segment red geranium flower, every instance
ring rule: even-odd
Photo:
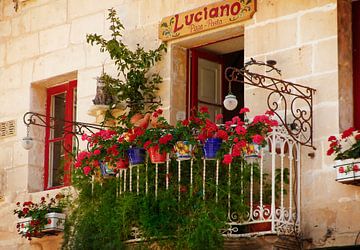
[[[264,142],[264,137],[260,135],[256,134],[257,135],[252,136],[252,141],[256,144],[262,144],[263,140]]]
[[[343,167],[339,167],[338,171],[340,172],[338,173],[345,173],[345,168]]]
[[[354,165],[353,167],[353,171],[356,172],[358,172],[360,169],[358,165]]]
[[[225,164],[230,164],[231,163],[233,158],[232,155],[228,154],[225,154],[222,162]]]
[[[245,113],[250,112],[249,108],[245,107],[241,109],[239,113],[241,114]]]
[[[327,154],[328,156],[332,155],[335,151],[333,148],[329,148],[331,149],[328,149]]]
[[[215,118],[216,121],[223,119],[223,114],[217,114]]]
[[[334,136],[330,136],[328,139],[328,141],[335,141],[338,139]]]
[[[343,139],[348,137],[352,135],[352,133],[356,130],[352,127],[348,129],[343,132],[341,136]]]
[[[201,106],[199,110],[201,114],[202,113],[209,113],[208,109],[209,108],[205,106]]]

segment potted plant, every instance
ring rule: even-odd
[[[164,163],[167,159],[167,153],[171,152],[174,146],[174,137],[172,133],[172,128],[169,124],[164,117],[161,116],[162,110],[158,108],[151,116],[156,118],[156,126],[152,128],[147,129],[139,138],[139,140],[142,144],[144,148],[148,151],[149,156],[152,163]]]
[[[111,32],[111,37],[107,40],[102,35],[94,34],[88,34],[86,38],[88,43],[92,45],[95,44],[100,46],[100,51],[103,52],[107,51],[117,67],[118,73],[118,77],[112,77],[104,72],[100,78],[105,89],[113,98],[109,99],[109,106],[111,110],[121,103],[125,102],[130,109],[128,116],[131,117],[137,113],[142,113],[145,111],[153,111],[160,105],[160,101],[156,97],[156,92],[158,89],[158,84],[162,82],[161,76],[157,73],[151,73],[150,70],[155,64],[161,60],[163,52],[166,52],[166,46],[163,42],[157,49],[147,51],[138,44],[135,50],[131,50],[123,41],[122,31],[125,29],[113,8],[109,10],[108,19],[111,22],[109,28]],[[109,111],[107,114],[111,115]]]
[[[85,134],[82,136],[82,140],[87,141],[88,145],[89,145],[88,150],[83,151],[78,154],[74,165],[76,169],[82,169],[85,175],[94,175],[98,177],[102,176],[105,177],[115,176],[117,172],[121,169],[127,168],[128,164],[127,151],[131,144],[125,140],[124,128],[118,127],[116,130],[110,129],[100,131],[89,136]]]
[[[47,234],[53,234],[58,232],[63,231],[64,227],[65,215],[63,211],[66,206],[66,200],[64,194],[58,194],[54,197],[56,198],[42,197],[39,203],[33,203],[32,201],[28,201],[21,203],[17,201],[17,207],[14,211],[18,218],[17,229],[18,233],[29,240],[33,237],[41,237]]]
[[[331,136],[327,139],[330,143],[327,153],[328,156],[335,154],[335,164],[334,168],[336,169],[337,176],[336,180],[343,183],[351,183],[360,181],[360,170],[359,166],[360,162],[360,131],[357,131],[353,128],[349,128],[342,133],[339,137]]]
[[[240,117],[236,116],[230,121],[226,122],[224,130],[226,131],[228,136],[223,145],[223,149],[225,153],[223,160],[223,163],[227,164],[231,163],[233,158],[240,157],[257,157],[259,153],[260,148],[265,146],[267,143],[266,137],[267,133],[271,132],[273,127],[278,125],[277,121],[272,119],[273,113],[274,112],[268,111],[263,115],[258,115],[254,117],[251,121],[246,117],[246,113],[250,111],[248,108],[243,108],[240,110],[240,114],[244,114],[244,121],[241,120]]]

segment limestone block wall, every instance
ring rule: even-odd
[[[98,47],[88,45],[85,40],[86,33],[97,33],[109,36],[107,16],[107,8],[115,7],[126,29],[124,36],[125,42],[134,47],[139,43],[149,49],[158,46],[158,24],[162,17],[189,10],[218,0],[34,0],[20,1],[19,10],[15,13],[13,0],[0,0],[0,122],[15,119],[17,123],[16,136],[0,139],[0,195],[5,198],[0,200],[0,218],[8,218],[0,221],[0,249],[20,249],[40,248],[38,244],[48,244],[47,239],[30,244],[16,235],[15,222],[9,215],[14,207],[14,202],[42,190],[43,162],[43,130],[34,128],[31,132],[36,141],[34,148],[29,151],[23,150],[19,141],[27,133],[21,118],[26,111],[44,112],[45,87],[76,78],[78,82],[77,101],[77,121],[95,122],[96,118],[88,114],[95,93],[96,83],[95,77],[101,73],[103,63],[107,73],[116,74],[113,64],[106,54],[100,53]],[[169,51],[156,69],[164,79],[160,91],[166,116],[174,122],[177,111],[183,111],[185,107],[186,67],[186,48],[240,34],[245,34],[245,60],[252,58],[263,61],[270,59],[276,60],[284,79],[309,86],[317,89],[314,102],[314,135],[316,151],[308,148],[302,148],[301,195],[301,208],[302,238],[312,239],[312,247],[353,244],[360,229],[358,211],[360,207],[359,188],[336,183],[331,158],[326,156],[327,136],[339,133],[339,107],[337,41],[337,0],[258,0],[257,11],[252,20],[203,33],[182,41],[169,42]],[[255,103],[264,103],[265,92],[248,87],[245,102],[255,112],[264,110],[266,106]],[[315,158],[310,158],[306,155],[315,151]]]

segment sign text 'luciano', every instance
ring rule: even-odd
[[[233,23],[250,19],[255,12],[256,6],[255,0],[228,0],[201,7],[190,11],[173,15],[162,19],[159,29],[159,36],[161,40],[165,41],[189,35]]]

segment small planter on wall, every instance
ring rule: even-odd
[[[350,159],[334,161],[336,165],[334,167],[335,169],[337,174],[336,181],[347,184],[358,185],[360,185],[360,158],[356,158],[358,159]]]
[[[49,235],[56,234],[64,230],[65,216],[65,214],[61,213],[52,212],[46,214],[45,217],[47,219],[47,223],[44,227],[40,232],[32,233],[32,235],[28,235],[27,237],[37,237],[39,238],[44,236],[45,235]],[[32,223],[37,223],[30,217],[25,218],[18,219],[17,226],[19,234],[26,235]]]

